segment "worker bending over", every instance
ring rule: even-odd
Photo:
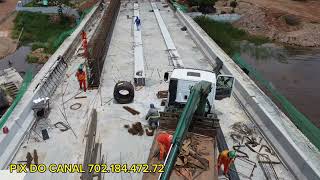
[[[86,75],[85,70],[84,72],[81,65],[78,69],[77,74],[76,72],[76,76],[78,80],[80,88],[81,90],[83,87],[85,93],[86,91]]]
[[[226,175],[229,171],[230,166],[234,161],[236,157],[236,152],[234,151],[225,150],[221,152],[218,157],[218,165],[217,163],[218,171],[219,171],[222,164],[223,164],[224,168],[224,175]]]
[[[155,129],[156,128],[158,127],[159,119],[160,119],[160,115],[157,109],[155,108],[154,104],[150,104],[150,108],[146,116],[146,120],[148,120],[149,126],[150,126]]]
[[[169,151],[172,141],[173,137],[171,134],[165,133],[160,133],[157,137],[157,143],[160,149],[160,156],[159,160],[163,160],[165,154],[166,155],[167,155]]]

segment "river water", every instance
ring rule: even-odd
[[[21,46],[20,48],[15,51],[16,52],[2,59],[0,59],[0,70],[2,70],[10,67],[11,66],[15,68],[23,78],[23,76],[28,70],[31,70],[33,74],[33,76],[40,70],[42,66],[41,64],[29,63],[26,61],[27,57],[27,55],[31,52],[31,48],[27,46]]]
[[[241,42],[241,56],[244,60],[255,68],[267,80],[271,82],[273,86],[285,96],[298,110],[304,114],[318,127],[320,127],[320,83],[320,49],[311,49],[293,48],[285,47],[271,43],[257,46],[247,42]]]

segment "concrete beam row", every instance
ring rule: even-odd
[[[165,23],[162,18],[156,3],[152,2],[151,1],[151,5],[156,18],[161,31],[163,37],[166,44],[169,55],[171,60],[172,60],[174,67],[182,67],[184,66],[177,49],[176,48],[174,43],[166,26]]]
[[[140,18],[139,9],[139,5],[138,3],[134,3],[134,18],[132,18],[133,20],[133,27],[134,33],[133,31],[134,39],[134,79],[135,85],[140,86],[144,86],[145,84],[145,72],[144,63],[143,46],[141,34],[142,29],[136,25],[135,21],[136,17]]]

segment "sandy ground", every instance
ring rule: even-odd
[[[320,10],[320,1],[312,1],[312,0],[304,2],[289,0],[275,0],[271,1],[265,0],[240,0],[236,9],[235,7],[235,12],[242,15],[241,19],[234,23],[235,26],[248,32],[255,35],[265,36],[277,42],[293,45],[307,47],[320,47],[320,18],[319,14]],[[217,3],[218,8],[225,8],[229,6],[226,0],[222,0]],[[288,17],[298,22],[296,25],[289,25],[286,20]]]
[[[2,0],[4,1],[0,2],[0,23],[2,19],[7,17],[9,14],[15,10],[16,2],[19,0]]]
[[[309,0],[305,2],[301,1],[285,0],[271,0],[273,1],[267,0],[241,0],[242,2],[246,2],[251,3],[260,7],[263,8],[278,10],[280,12],[282,12],[295,15],[302,18],[307,22],[315,22],[320,23],[320,18],[319,14],[320,10],[320,1],[316,0]]]
[[[10,37],[11,31],[11,30],[13,27],[13,21],[15,17],[14,11],[17,0],[8,0],[1,3],[0,4],[0,58],[2,58],[12,53],[16,50],[16,42]]]

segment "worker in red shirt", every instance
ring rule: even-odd
[[[160,160],[163,160],[164,156],[164,155],[168,153],[172,142],[173,136],[171,134],[165,133],[160,133],[157,137],[157,143],[160,149]]]
[[[81,66],[78,68],[77,74],[76,72],[76,76],[78,80],[80,87],[81,90],[83,87],[85,93],[86,91],[86,75],[85,70],[84,72]]]
[[[228,173],[230,166],[234,161],[236,157],[236,152],[234,151],[225,150],[221,152],[218,157],[218,165],[217,163],[218,171],[219,171],[222,164],[223,164],[224,168],[224,175],[226,175]]]
[[[87,39],[87,35],[85,31],[82,30],[81,35],[82,39]]]

